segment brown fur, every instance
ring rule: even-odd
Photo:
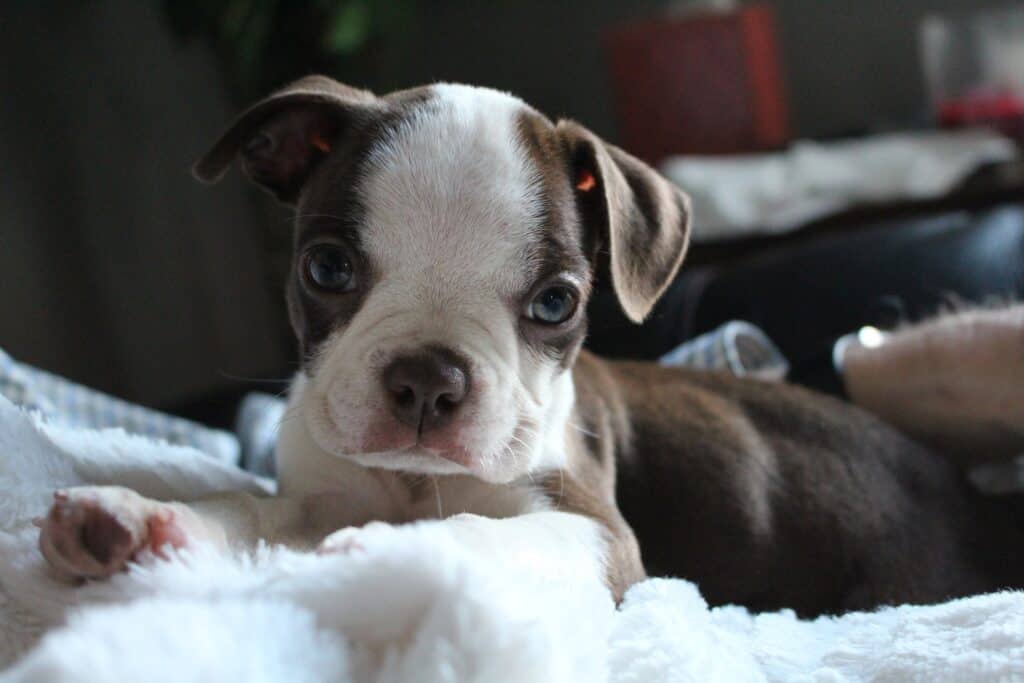
[[[1009,510],[972,492],[957,469],[856,407],[785,384],[741,379],[724,374],[664,368],[644,363],[609,363],[583,353],[576,369],[579,409],[584,428],[596,434],[588,444],[593,459],[575,461],[576,468],[601,471],[600,491],[615,483],[615,502],[637,538],[649,574],[678,576],[695,581],[711,605],[735,603],[759,610],[791,608],[803,616],[873,608],[883,604],[926,603],[1020,584],[1020,537]],[[612,553],[631,573],[630,558]],[[586,513],[599,518],[610,513],[584,508]],[[597,476],[592,473],[567,475],[584,480]],[[618,546],[631,545],[613,530]]]

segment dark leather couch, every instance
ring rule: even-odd
[[[865,324],[885,328],[927,316],[949,303],[1024,298],[1024,199],[979,210],[950,211],[846,227],[842,232],[807,236],[791,244],[761,250],[735,261],[686,267],[644,325],[634,327],[622,314],[608,288],[601,288],[591,303],[590,349],[611,357],[655,358],[678,344],[733,319],[743,319],[758,325],[775,341],[792,365],[791,380],[838,394],[841,390],[831,364],[831,348],[838,337]]]

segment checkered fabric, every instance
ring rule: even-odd
[[[765,333],[752,324],[742,321],[732,321],[682,344],[660,358],[660,364],[668,366],[684,366],[712,370],[727,370],[739,376],[749,376],[765,379],[783,379],[789,371],[789,363]]]
[[[234,435],[124,401],[14,360],[0,349],[0,393],[17,405],[42,414],[50,422],[71,426],[96,429],[121,428],[130,433],[144,435],[174,444],[193,447],[222,461],[237,464],[240,450],[238,439]]]

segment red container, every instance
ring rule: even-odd
[[[769,150],[783,146],[789,141],[789,127],[772,11],[768,6],[752,5],[734,12],[701,14],[683,18],[650,20],[617,28],[608,33],[606,44],[622,145],[653,164],[671,154],[726,154]]]
[[[941,126],[952,127],[986,125],[1019,139],[1024,138],[1024,6],[1007,6],[964,12],[926,16],[919,25],[919,37],[922,65],[936,119]]]

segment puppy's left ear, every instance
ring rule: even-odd
[[[556,129],[566,149],[570,163],[570,172],[587,229],[598,229],[597,242],[609,249],[612,285],[622,308],[631,320],[638,323],[644,319],[676,275],[687,248],[691,216],[690,201],[682,191],[644,163],[620,149],[603,141],[589,130],[574,121],[558,121]]]

